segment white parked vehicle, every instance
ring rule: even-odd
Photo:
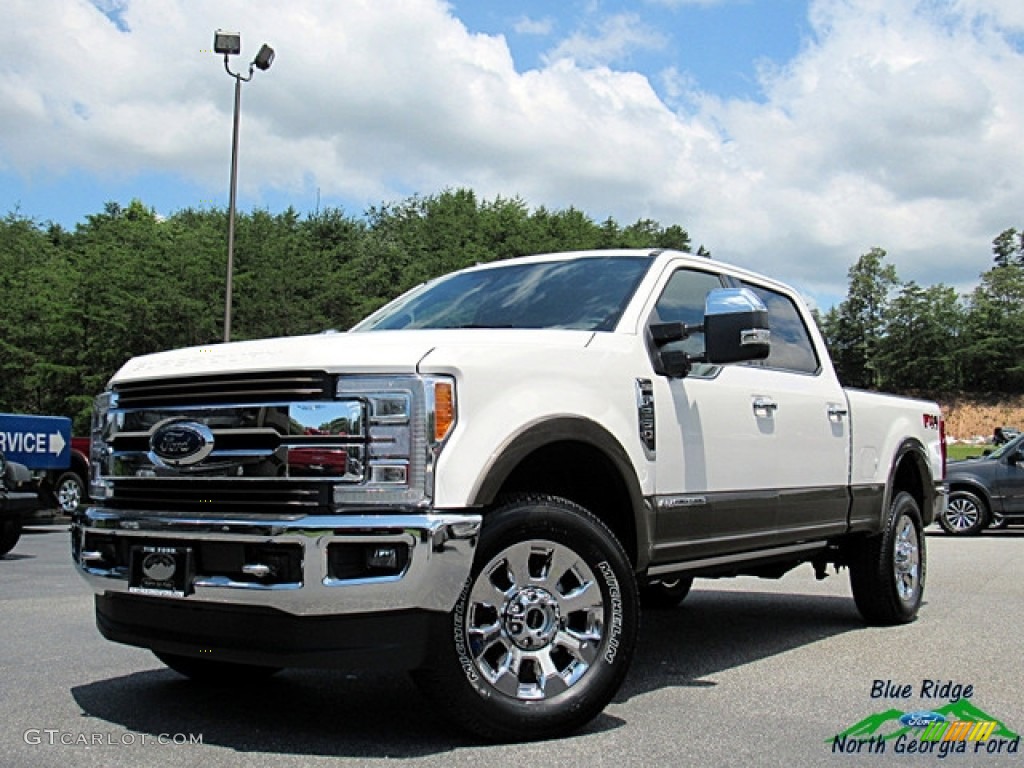
[[[291,666],[377,666],[409,670],[457,722],[489,738],[520,741],[566,733],[596,717],[620,687],[633,654],[642,598],[650,605],[679,603],[696,577],[777,576],[807,562],[822,579],[829,564],[849,567],[855,604],[868,623],[895,624],[915,619],[925,584],[925,527],[944,506],[942,422],[937,404],[842,389],[815,324],[799,295],[783,284],[725,264],[678,252],[653,250],[553,254],[486,264],[432,281],[395,300],[347,333],[242,342],[166,352],[129,360],[97,401],[92,438],[92,502],[74,523],[74,559],[95,590],[98,628],[108,639],[151,649],[169,666],[193,678],[252,676]]]

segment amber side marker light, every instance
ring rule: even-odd
[[[455,420],[454,387],[451,382],[434,382],[434,442],[440,442],[446,437],[454,424]]]

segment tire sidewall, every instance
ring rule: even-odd
[[[485,704],[481,717],[493,724],[495,729],[508,728],[510,738],[544,738],[581,725],[601,711],[621,684],[632,658],[639,618],[636,582],[624,552],[607,528],[583,509],[562,501],[528,499],[510,503],[496,510],[486,519],[471,574],[452,612],[451,621],[451,650],[469,703]],[[480,673],[467,647],[466,620],[470,594],[483,568],[497,555],[510,546],[524,541],[549,541],[572,549],[590,569],[600,590],[605,608],[604,633],[598,654],[585,675],[567,690],[545,700],[517,700],[493,689]]]
[[[901,492],[894,500],[883,542],[883,550],[884,556],[879,566],[888,576],[886,582],[890,597],[896,609],[896,616],[900,622],[910,622],[917,614],[922,602],[926,579],[926,548],[921,517],[916,501],[909,493]],[[901,520],[904,516],[911,521],[916,535],[918,554],[918,575],[914,599],[910,601],[903,600],[897,587],[895,573],[895,565],[897,537]]]

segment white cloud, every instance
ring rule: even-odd
[[[591,31],[582,31],[575,33],[561,42],[546,55],[547,61],[552,62],[567,58],[583,66],[597,66],[608,65],[628,58],[630,53],[639,48],[663,48],[666,44],[665,36],[643,23],[636,14],[626,13],[601,18],[596,28]]]
[[[987,244],[1001,229],[1019,223],[1023,163],[1013,139],[1024,127],[1024,59],[983,19],[968,16],[955,23],[927,15],[925,4],[823,0],[813,6],[818,38],[784,69],[766,79],[767,104],[709,102],[707,110],[730,133],[743,167],[759,171],[758,181],[744,190],[748,206],[778,211],[779,222],[765,231],[764,247],[770,247],[773,233],[787,225],[796,241],[794,253],[779,255],[793,273],[818,255],[830,273],[875,244],[889,249],[904,278],[923,282],[968,282],[990,265]],[[739,251],[749,251],[755,235],[730,237]],[[709,223],[713,230],[723,230],[725,222]]]
[[[515,32],[525,35],[538,36],[547,36],[553,32],[555,25],[554,19],[550,17],[546,17],[542,19],[535,19],[527,17],[521,17],[514,23],[513,28]]]
[[[1010,31],[1024,29],[1024,6],[1016,0],[958,0],[939,14],[936,3],[907,0],[813,0],[810,15],[813,33],[794,60],[762,72],[763,100],[721,100],[702,92],[683,68],[668,68],[657,77],[667,104],[644,75],[628,71],[630,51],[665,42],[636,15],[617,16],[562,42],[539,69],[517,72],[504,37],[471,34],[440,0],[378,0],[363,3],[314,0],[284,4],[270,0],[126,0],[103,5],[123,23],[119,26],[86,0],[8,0],[0,41],[6,53],[0,65],[0,167],[30,176],[80,168],[100,175],[166,171],[217,190],[224,184],[234,84],[209,50],[216,27],[242,30],[244,52],[232,64],[242,68],[265,40],[278,51],[273,67],[242,87],[242,189],[321,190],[328,196],[374,203],[465,184],[485,196],[521,194],[531,205],[577,206],[598,219],[611,215],[626,224],[644,216],[682,225],[718,256],[789,279],[820,295],[843,295],[848,267],[873,245],[887,248],[903,279],[965,284],[989,266],[989,241],[1004,228],[1020,225],[1024,165],[1018,138],[1024,134],[1024,58]]]

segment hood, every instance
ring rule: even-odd
[[[332,373],[399,374],[416,372],[419,364],[431,351],[440,348],[502,347],[530,349],[539,345],[583,348],[593,336],[591,331],[549,330],[462,329],[458,330],[412,330],[347,333],[326,333],[304,336],[264,339],[186,348],[136,357],[130,360],[115,374],[110,383],[181,376],[286,370],[325,370]]]

